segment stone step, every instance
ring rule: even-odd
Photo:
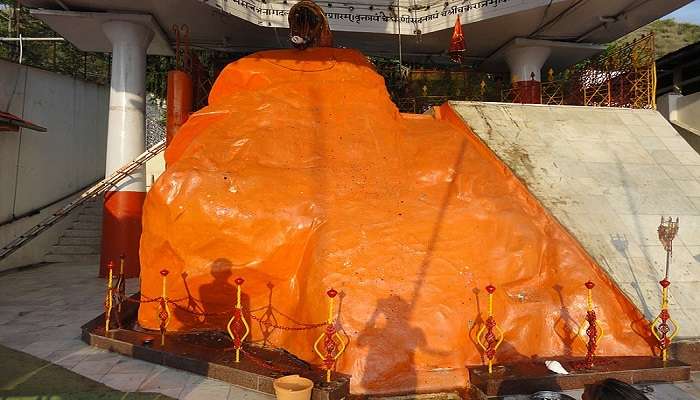
[[[44,258],[44,262],[53,262],[51,263],[60,262],[82,263],[89,264],[95,264],[99,263],[100,255],[98,254],[81,255],[79,254],[47,254]]]
[[[85,206],[81,208],[80,213],[81,215],[85,215],[102,216],[103,210],[102,204],[98,206],[91,206],[85,207]]]
[[[59,240],[58,245],[86,245],[99,246],[101,242],[101,236],[87,237],[72,237],[62,236]]]
[[[96,215],[80,213],[78,216],[76,221],[100,224],[102,223],[102,215]]]
[[[66,237],[101,237],[101,229],[77,229],[74,228],[65,230],[63,236]]]
[[[72,229],[85,230],[94,230],[101,231],[101,222],[97,223],[98,222],[76,221],[72,224]]]
[[[77,254],[81,255],[98,254],[99,252],[99,246],[77,245],[60,245],[54,245],[51,247],[50,254],[65,255],[70,255]]]

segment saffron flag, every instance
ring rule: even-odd
[[[462,31],[462,27],[460,17],[458,14],[453,32],[449,49],[449,53],[451,60],[457,63],[462,63],[464,54],[466,49],[466,44],[464,36]]]

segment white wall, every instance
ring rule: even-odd
[[[666,119],[670,121],[676,119],[677,98],[682,96],[675,93],[667,93],[656,98],[657,107],[657,111]]]
[[[700,131],[700,92],[692,94],[678,97],[676,101],[676,108],[675,119],[683,124],[692,128],[696,131]]]
[[[679,133],[688,143],[688,144],[700,154],[700,92],[685,96],[673,93],[666,94],[657,98],[657,109],[667,120],[671,122]]]
[[[109,88],[53,73],[0,60],[0,110],[7,111],[49,129],[44,133],[23,129],[18,133],[0,133],[0,219],[0,224],[12,219],[13,215],[19,215],[52,203],[75,192],[104,176],[107,119]]]
[[[109,87],[95,84],[35,68],[0,60],[0,110],[11,113],[48,129],[45,133],[22,129],[18,133],[0,132],[0,237],[3,241],[0,246],[4,246],[9,232],[24,226],[31,217],[15,220],[26,213],[48,206],[104,177]],[[42,249],[37,248],[33,253],[40,253],[38,260],[43,256]]]

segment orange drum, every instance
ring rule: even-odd
[[[168,146],[171,143],[173,138],[181,127],[187,120],[192,112],[193,102],[193,85],[192,80],[186,72],[179,70],[173,70],[168,72],[167,81],[167,111],[166,142]]]

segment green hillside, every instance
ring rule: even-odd
[[[671,19],[658,20],[636,30],[617,41],[629,41],[642,35],[653,31],[655,34],[655,41],[657,58],[677,50],[690,44],[700,41],[700,25],[685,23],[681,23]]]

